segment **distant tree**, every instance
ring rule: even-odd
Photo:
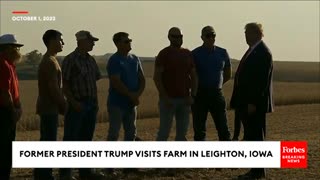
[[[25,59],[26,63],[33,66],[33,68],[36,68],[39,64],[42,58],[42,54],[37,50],[34,50],[30,52],[25,55]]]

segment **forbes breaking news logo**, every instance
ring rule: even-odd
[[[307,142],[305,141],[282,141],[281,144],[281,168],[307,168]]]

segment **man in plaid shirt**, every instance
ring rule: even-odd
[[[65,115],[64,130],[64,141],[91,141],[94,133],[97,113],[98,109],[97,92],[97,88],[96,81],[101,78],[100,72],[95,60],[88,52],[90,52],[95,44],[99,39],[91,35],[90,32],[82,30],[76,33],[77,47],[73,52],[66,56],[62,64],[63,89],[68,101],[69,107]],[[91,172],[91,169],[83,168],[79,169],[80,179],[94,179],[96,175]],[[71,179],[71,169],[61,169],[60,173],[61,179]]]

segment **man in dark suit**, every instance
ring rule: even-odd
[[[272,87],[272,83],[273,65],[271,52],[262,40],[263,34],[262,25],[257,23],[250,23],[245,26],[245,35],[246,41],[249,46],[249,48],[241,60],[235,75],[234,82],[234,87],[230,105],[234,109],[239,112],[240,119],[244,120],[244,141],[263,141],[266,133],[266,113],[273,112]],[[238,179],[257,179],[264,178],[266,174],[264,168],[253,168],[247,173],[238,177]]]

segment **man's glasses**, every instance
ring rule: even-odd
[[[204,36],[209,39],[210,38],[215,38],[216,36],[217,35],[213,32],[209,32],[211,33],[208,33]]]
[[[12,49],[19,51],[20,49],[20,47],[18,46],[10,45],[9,47]]]
[[[170,35],[172,38],[179,39],[183,38],[183,35]]]
[[[129,39],[122,41],[123,43],[128,44],[132,42],[132,39]]]

